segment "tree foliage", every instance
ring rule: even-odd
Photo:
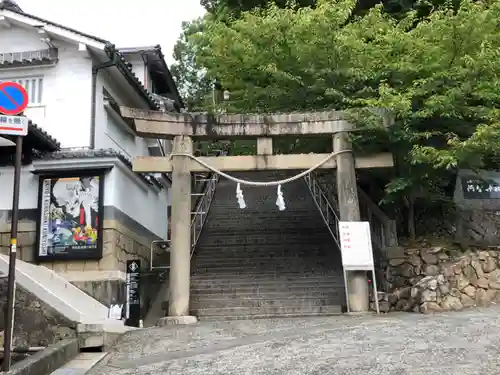
[[[204,67],[199,64],[196,57],[199,53],[199,46],[191,42],[191,38],[203,32],[205,21],[202,17],[190,22],[184,22],[182,26],[182,33],[174,48],[173,56],[176,62],[170,68],[172,74],[181,94],[185,100],[186,107],[190,110],[200,110],[207,106],[207,97],[211,91],[211,83],[206,79],[205,74]]]
[[[261,8],[265,8],[270,5],[274,5],[283,8],[292,6],[295,7],[307,7],[316,5],[316,0],[297,0],[293,1],[287,0],[201,0],[200,2],[203,7],[210,13],[217,16],[218,19],[227,19],[227,17],[237,18],[244,12]]]
[[[284,8],[274,5],[245,12],[232,21],[212,19],[205,21],[203,32],[191,36],[188,43],[195,47],[194,62],[203,69],[208,80],[216,78],[231,92],[230,111],[241,112],[309,111],[331,109],[344,110],[366,130],[353,141],[361,151],[389,150],[396,156],[397,174],[387,186],[387,200],[392,197],[403,200],[410,211],[417,200],[423,197],[429,201],[442,201],[444,188],[449,181],[442,177],[459,167],[496,167],[500,148],[500,123],[499,118],[500,96],[500,30],[497,23],[500,18],[500,1],[476,2],[465,0],[460,4],[440,3],[423,16],[419,9],[394,17],[381,4],[360,15],[356,13],[358,5],[354,0],[318,0],[315,7]],[[382,126],[381,112],[393,118],[393,125],[387,129]],[[292,142],[290,147],[326,147],[325,144],[299,144]]]

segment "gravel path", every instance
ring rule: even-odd
[[[500,374],[500,305],[487,308],[435,315],[424,315],[405,313],[398,313],[381,316],[347,316],[316,318],[300,318],[223,322],[203,322],[196,325],[145,329],[127,333],[113,351],[108,360],[91,370],[90,375],[143,375],[156,374],[197,375],[234,374],[313,375],[333,374],[378,375],[413,374],[438,375]]]

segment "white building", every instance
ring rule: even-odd
[[[111,280],[121,283],[125,277],[125,260],[136,258],[148,262],[150,241],[167,238],[168,177],[138,175],[132,172],[130,162],[134,157],[144,155],[163,155],[170,144],[164,141],[148,140],[136,137],[132,128],[120,115],[119,105],[137,108],[178,111],[182,107],[182,103],[159,46],[119,50],[107,41],[23,12],[13,1],[2,1],[0,5],[0,81],[17,81],[27,89],[30,104],[24,114],[34,122],[25,141],[20,204],[21,214],[20,235],[21,259],[28,261],[37,259],[74,282],[85,282]],[[49,222],[42,220],[42,197],[54,199],[54,195],[45,197],[41,191],[42,182],[51,176],[55,179],[67,177],[94,176],[102,173],[104,177],[104,190],[99,193],[101,207],[93,225],[100,230],[96,245],[100,249],[92,254],[77,250],[79,246],[71,245],[53,257],[43,255],[41,242],[46,241]],[[13,180],[12,143],[0,137],[0,246],[7,251]],[[83,231],[89,224],[75,217],[75,227],[65,229]],[[60,150],[53,152],[57,145],[56,140],[60,142]],[[98,299],[104,300],[109,297],[98,295]]]

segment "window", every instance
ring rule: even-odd
[[[34,105],[34,106],[42,104],[43,95],[43,78],[39,77],[28,77],[24,78],[14,78],[1,80],[4,82],[7,81],[16,82],[22,85],[26,90],[28,94],[29,105]]]

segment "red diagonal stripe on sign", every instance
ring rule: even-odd
[[[5,88],[1,87],[3,88],[0,88],[0,90],[11,102],[14,106],[19,107],[19,104],[15,102],[15,101],[8,93],[5,89]]]
[[[25,129],[17,127],[12,127],[0,126],[0,130],[18,131],[21,131]]]

